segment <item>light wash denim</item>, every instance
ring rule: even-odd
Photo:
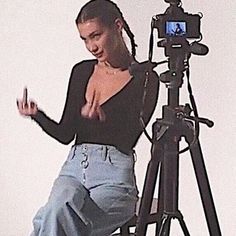
[[[134,214],[137,200],[137,190],[134,169],[134,157],[133,153],[129,155],[124,154],[112,146],[95,144],[81,144],[72,147],[67,159],[62,167],[58,177],[55,181],[49,198],[47,204],[38,211],[33,221],[34,230],[30,236],[104,236],[109,235],[131,218]]]

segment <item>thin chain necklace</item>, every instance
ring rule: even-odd
[[[123,70],[120,68],[115,68],[111,67],[108,63],[104,62],[102,66],[105,70],[105,73],[108,75],[116,75],[116,74],[121,72]]]

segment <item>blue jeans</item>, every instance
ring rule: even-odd
[[[134,215],[137,199],[137,190],[134,169],[134,158],[133,154],[128,155],[121,152],[112,146],[95,144],[82,144],[73,146],[57,178],[54,183],[50,196],[46,205],[40,209],[33,220],[34,230],[31,235],[36,236],[104,236],[109,235],[126,222]]]

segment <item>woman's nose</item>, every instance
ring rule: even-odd
[[[90,42],[92,43],[88,43],[87,47],[88,49],[91,53],[94,53],[98,50],[98,46],[94,43]]]

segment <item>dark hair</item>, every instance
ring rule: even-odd
[[[124,27],[124,29],[129,37],[131,42],[132,54],[135,58],[136,52],[136,48],[137,46],[134,39],[134,35],[131,31],[129,26],[124,18],[122,13],[118,6],[113,2],[109,0],[91,0],[83,6],[80,11],[75,21],[77,25],[91,19],[97,18],[105,25],[109,27],[111,27],[114,23],[117,18],[119,18],[123,21]]]

